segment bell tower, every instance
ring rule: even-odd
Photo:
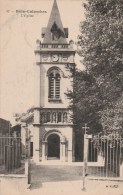
[[[47,27],[42,27],[42,35],[43,41],[37,41],[37,46],[35,52],[36,57],[35,74],[35,86],[34,90],[35,98],[34,117],[33,130],[33,142],[34,146],[33,151],[33,158],[35,162],[53,160],[58,160],[64,162],[70,162],[74,161],[74,140],[73,123],[71,119],[72,110],[69,107],[70,101],[65,94],[68,90],[72,90],[72,82],[73,78],[70,69],[75,67],[74,58],[75,52],[73,48],[73,40],[67,43],[68,33],[68,28],[63,27],[59,11],[56,0],[54,0],[52,10],[49,19]]]

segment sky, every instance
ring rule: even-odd
[[[34,105],[34,76],[35,56],[34,51],[36,47],[36,41],[37,39],[41,40],[41,28],[47,26],[48,21],[50,14],[53,2],[53,0],[15,0],[1,0],[1,4],[0,31],[1,32],[0,37],[1,44],[0,47],[0,118],[5,118],[3,119],[10,120],[12,124],[14,122],[13,115],[16,113],[24,113],[28,109]],[[71,39],[76,42],[79,32],[79,27],[80,21],[82,21],[84,17],[84,10],[82,4],[84,0],[57,0],[58,5],[62,21],[64,27],[69,27],[69,34],[68,43]],[[75,62],[80,70],[84,67],[82,65],[80,62],[80,58],[76,53],[75,58]],[[24,14],[18,12],[27,11],[29,12],[34,11],[40,11],[40,13],[29,13]]]

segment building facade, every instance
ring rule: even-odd
[[[73,48],[73,41],[67,42],[68,34],[68,28],[63,28],[61,19],[56,0],[54,0],[52,9],[47,27],[42,27],[42,34],[43,42],[37,40],[37,46],[35,52],[36,59],[35,70],[35,86],[34,90],[35,98],[35,103],[33,108],[25,115],[21,118],[22,126],[22,131],[24,132],[28,131],[30,134],[30,152],[34,162],[44,161],[51,160],[58,160],[64,162],[71,162],[75,160],[74,147],[74,138],[73,123],[71,119],[72,111],[69,107],[71,101],[67,98],[66,94],[68,90],[72,90],[72,80],[73,82],[72,74],[70,70],[75,68],[74,58],[75,52]]]
[[[8,121],[4,119],[0,118],[0,135],[2,136],[3,135],[10,134],[10,130],[11,126],[10,121]]]

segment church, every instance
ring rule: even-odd
[[[42,41],[38,40],[36,42],[36,47],[34,51],[35,56],[34,75],[35,79],[34,88],[34,106],[25,113],[18,117],[16,119],[21,127],[21,149],[22,157],[25,158],[31,157],[35,163],[56,161],[69,163],[77,161],[83,162],[86,154],[87,161],[93,164],[98,163],[103,165],[104,159],[101,152],[97,149],[92,141],[92,135],[84,135],[84,137],[79,137],[80,144],[76,141],[75,136],[75,128],[72,119],[73,111],[70,106],[71,102],[67,95],[66,95],[68,91],[73,91],[73,73],[75,69],[75,63],[74,59],[75,55],[75,51],[73,47],[73,40],[67,41],[68,35],[68,28],[64,28],[61,19],[58,7],[56,0],[54,0],[47,27],[42,27],[41,37],[42,35]],[[87,128],[86,124],[84,128],[86,133]],[[80,153],[82,153],[82,157],[80,160]],[[76,150],[76,146],[80,149]],[[76,157],[78,154],[78,160]]]
[[[72,90],[72,83],[73,79],[70,69],[74,69],[75,65],[74,60],[75,52],[73,48],[73,40],[67,42],[68,34],[68,28],[64,28],[61,19],[58,7],[56,0],[54,0],[51,13],[49,19],[47,27],[42,27],[42,35],[43,41],[37,40],[36,42],[37,46],[34,52],[36,57],[35,70],[35,85],[34,89],[35,99],[34,107],[28,110],[28,111],[25,115],[21,117],[21,127],[22,141],[23,145],[22,150],[23,155],[30,155],[34,162],[46,161],[51,160],[58,160],[62,162],[70,162],[75,161],[75,151],[73,123],[71,119],[72,114],[72,110],[69,108],[70,102],[66,95],[67,91]],[[29,154],[24,154],[28,151],[30,151]],[[24,135],[26,131],[26,140]],[[28,142],[28,137],[30,142]]]

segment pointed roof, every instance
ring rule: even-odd
[[[52,9],[48,23],[46,30],[46,31],[43,41],[44,44],[54,43],[55,42],[55,43],[66,44],[67,42],[65,35],[64,29],[62,23],[59,11],[56,0],[54,0],[53,6]],[[54,41],[52,40],[52,36],[51,34],[52,30],[56,25],[57,29],[60,33],[60,35],[57,41]]]

